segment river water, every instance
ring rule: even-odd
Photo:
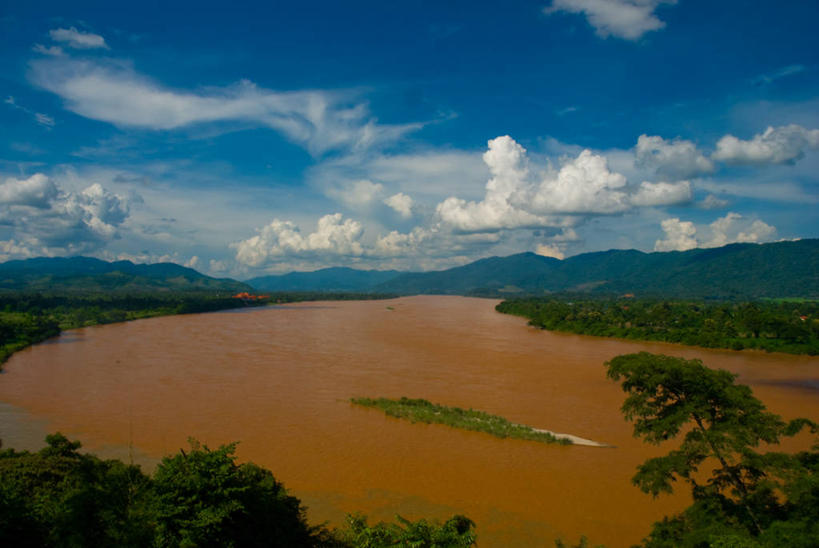
[[[133,459],[149,468],[162,456],[186,447],[189,435],[213,447],[237,439],[239,457],[267,467],[307,505],[310,522],[342,523],[346,513],[360,511],[375,519],[434,517],[442,519],[461,512],[477,522],[480,546],[552,546],[556,536],[576,542],[581,534],[610,547],[627,546],[645,536],[652,521],[684,507],[688,497],[683,493],[653,499],[630,484],[636,466],[648,457],[667,451],[671,446],[653,448],[634,439],[619,411],[624,396],[618,385],[606,379],[603,363],[616,355],[644,350],[701,359],[708,365],[735,371],[771,409],[787,418],[803,416],[819,420],[819,358],[749,352],[713,351],[660,343],[638,343],[540,331],[527,326],[526,320],[494,312],[495,300],[428,296],[382,301],[307,303],[279,307],[160,318],[74,330],[12,356],[0,378],[0,436],[7,446],[40,447],[43,433],[57,430],[82,441],[86,449],[107,456]],[[348,403],[353,396],[419,397],[443,404],[483,410],[517,422],[611,444],[614,448],[547,445],[401,421]],[[790,446],[807,446],[811,440],[802,437]]]

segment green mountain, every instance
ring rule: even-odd
[[[132,293],[165,291],[234,293],[253,290],[250,286],[231,279],[218,279],[201,274],[195,270],[172,263],[136,264],[129,261],[108,262],[89,257],[73,257],[69,258],[37,258],[0,263],[0,290],[51,292],[125,292]]]
[[[257,291],[280,291],[365,292],[377,285],[399,276],[400,272],[396,271],[360,270],[342,267],[333,267],[310,272],[293,272],[282,275],[274,275],[254,278],[245,281]]]
[[[614,250],[579,255],[561,260],[525,253],[502,258],[493,257],[448,270],[423,273],[406,273],[373,287],[373,291],[407,294],[462,294],[477,293],[510,295],[576,292],[604,295],[631,293],[635,295],[682,298],[734,298],[738,299],[798,297],[819,298],[819,239],[761,244],[733,244],[718,248],[673,252],[644,253],[636,250]]]
[[[362,292],[408,294],[479,294],[499,296],[542,295],[555,292],[579,292],[591,295],[617,295],[632,293],[638,296],[739,299],[798,297],[819,299],[819,239],[809,239],[765,244],[733,244],[718,248],[673,252],[646,253],[634,250],[613,250],[579,255],[562,260],[527,253],[483,259],[464,266],[441,271],[418,273],[334,268],[254,278],[244,283],[229,279],[215,279],[174,263],[136,264],[129,261],[108,262],[86,257],[33,259],[10,261],[0,264],[0,290],[103,292],[207,291],[232,293],[246,291]]]

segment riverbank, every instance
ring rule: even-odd
[[[794,354],[819,355],[819,302],[810,300],[734,302],[672,301],[652,299],[635,299],[632,295],[616,299],[521,298],[503,301],[495,307],[498,312],[527,318],[532,326],[551,331],[632,340],[668,342],[697,347],[736,350],[756,350]]]
[[[130,294],[117,292],[101,293],[50,293],[0,292],[0,370],[11,355],[32,345],[57,336],[64,330],[172,315],[190,314],[278,304],[325,300],[333,301],[383,299],[391,297],[386,295],[347,293],[292,292],[257,296],[247,294],[227,295],[199,292],[163,292]]]

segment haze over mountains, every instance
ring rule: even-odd
[[[577,292],[595,295],[619,295],[631,293],[636,295],[676,298],[727,298],[740,299],[796,297],[819,298],[819,239],[808,239],[764,244],[733,244],[722,247],[675,252],[646,253],[634,250],[614,250],[577,255],[563,260],[528,253],[482,259],[464,266],[434,272],[404,273],[396,271],[367,271],[340,267],[253,278],[244,283],[228,279],[216,279],[172,263],[145,265],[122,261],[112,263],[84,257],[31,259],[0,264],[0,289],[43,291],[53,290],[99,291],[148,291],[152,290],[293,292],[304,291],[391,293],[403,295],[430,294],[516,296],[528,294],[541,295],[557,292]]]

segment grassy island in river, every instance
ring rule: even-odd
[[[389,416],[430,424],[441,424],[460,429],[482,432],[501,438],[511,438],[557,444],[568,445],[572,443],[569,439],[559,437],[532,427],[513,423],[502,417],[471,409],[466,410],[456,407],[451,407],[435,404],[423,399],[412,399],[404,397],[399,399],[377,398],[352,398],[351,402],[357,405],[381,409]]]

